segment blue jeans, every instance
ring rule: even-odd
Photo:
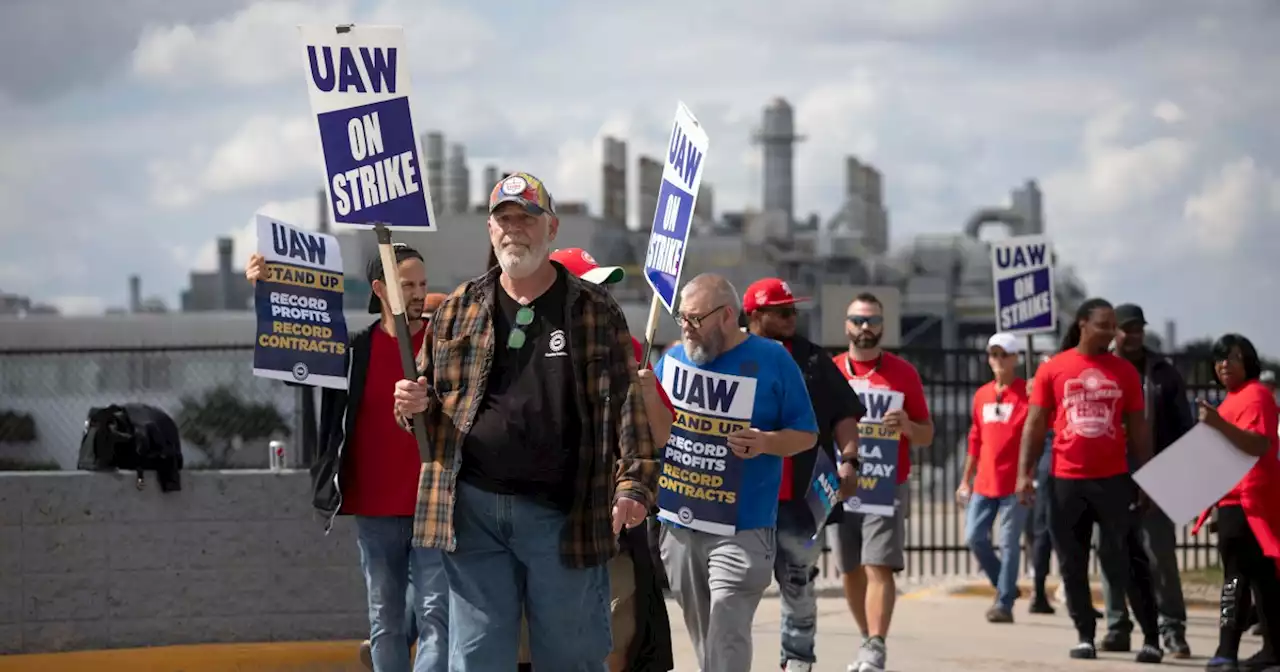
[[[581,569],[566,567],[561,558],[560,547],[567,516],[562,512],[521,497],[491,493],[458,481],[454,517],[457,551],[443,555],[450,590],[450,672],[485,672],[517,669],[517,655],[522,609],[528,620],[533,669],[563,672],[604,672],[612,646],[610,611],[610,585],[607,564]]]
[[[814,580],[818,572],[816,565],[823,547],[822,540],[811,540],[814,526],[813,517],[806,505],[802,510],[792,502],[779,503],[776,534],[776,554],[774,564],[774,575],[778,583],[781,599],[781,657],[783,665],[790,660],[815,663],[815,641],[817,606]]]
[[[440,550],[412,548],[412,517],[364,517],[356,516],[357,538],[366,585],[370,625],[370,645],[375,672],[403,672],[410,669],[411,633],[417,632],[417,655],[412,667],[413,672],[443,672],[447,669],[449,636],[448,587]]]
[[[1018,503],[1016,495],[997,498],[989,498],[975,493],[971,496],[966,518],[967,543],[990,581],[997,590],[997,603],[1005,609],[1011,609],[1018,595],[1017,581],[1020,561],[1021,539],[1028,512],[1027,507]],[[998,513],[1000,520],[998,542],[1001,556],[996,555],[992,545],[992,530]]]
[[[1045,586],[1047,576],[1051,566],[1052,545],[1050,519],[1052,496],[1051,457],[1051,446],[1047,445],[1037,468],[1037,489],[1033,507],[1031,524],[1032,532],[1031,549],[1035,588],[1034,599],[1048,601]]]

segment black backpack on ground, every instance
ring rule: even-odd
[[[162,492],[181,491],[180,472],[183,466],[180,433],[174,420],[160,408],[141,404],[114,405],[90,408],[81,443],[78,469],[96,471],[127,470],[137,472],[137,488],[144,488],[144,471],[156,471]]]

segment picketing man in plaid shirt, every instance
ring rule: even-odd
[[[655,501],[659,462],[649,426],[628,326],[620,308],[603,287],[579,279],[548,258],[559,224],[550,194],[539,179],[521,171],[500,181],[491,192],[488,233],[500,265],[456,289],[434,314],[433,333],[419,355],[420,379],[397,383],[395,409],[402,419],[423,412],[434,458],[423,466],[414,529],[415,546],[443,549],[450,588],[450,658],[453,671],[515,670],[521,614],[527,615],[533,664],[539,670],[600,672],[611,650],[609,561],[619,550],[617,537],[623,528],[642,524]]]

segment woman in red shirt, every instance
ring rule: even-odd
[[[1250,340],[1237,334],[1226,334],[1215,343],[1212,351],[1216,376],[1229,393],[1217,409],[1200,400],[1200,421],[1217,430],[1241,452],[1260,458],[1239,483],[1218,502],[1217,537],[1224,577],[1222,592],[1219,647],[1205,669],[1220,672],[1269,669],[1280,664],[1274,649],[1280,623],[1280,578],[1276,562],[1280,555],[1280,441],[1277,437],[1278,413],[1274,394],[1258,380],[1261,370],[1260,359]],[[1252,595],[1258,596],[1257,614],[1263,631],[1263,647],[1257,654],[1243,661],[1238,660],[1238,649]]]
[[[1143,630],[1144,644],[1137,654],[1136,662],[1157,663],[1162,661],[1156,609],[1149,585],[1143,590],[1128,590],[1131,582],[1127,542],[1131,526],[1136,525],[1140,494],[1130,475],[1130,456],[1138,466],[1151,457],[1150,430],[1143,415],[1144,397],[1139,373],[1131,363],[1108,351],[1116,332],[1116,319],[1111,303],[1096,297],[1081,304],[1057,354],[1039,368],[1033,380],[1028,413],[1022,437],[1018,482],[1019,497],[1028,505],[1034,497],[1035,470],[1042,453],[1049,417],[1055,419],[1051,458],[1052,487],[1049,516],[1054,548],[1058,554],[1068,610],[1080,639],[1069,655],[1078,659],[1096,659],[1095,635],[1097,613],[1093,610],[1088,577],[1088,556],[1095,523],[1099,529],[1098,558],[1113,590],[1129,595],[1136,618]]]

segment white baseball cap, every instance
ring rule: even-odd
[[[987,346],[988,351],[994,347],[998,347],[1008,354],[1018,354],[1020,350],[1019,338],[1010,333],[1001,332],[993,335],[989,338]]]

